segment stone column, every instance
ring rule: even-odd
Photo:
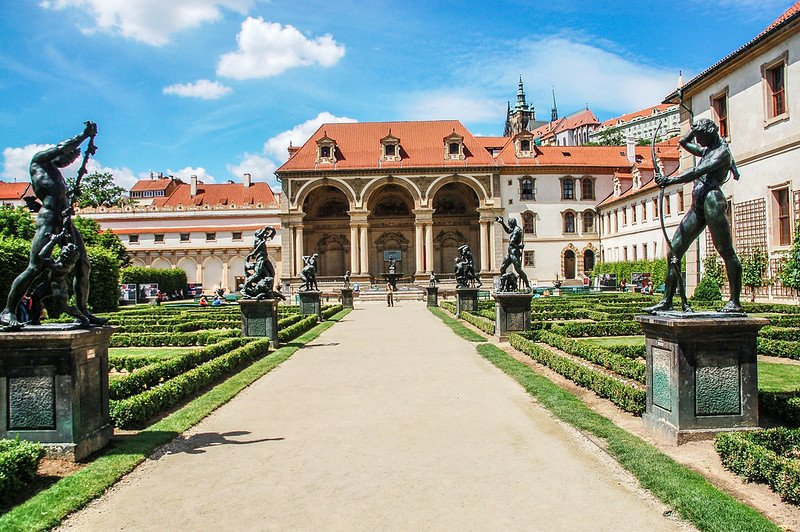
[[[299,225],[295,227],[295,275],[299,275],[303,267],[303,257],[304,253],[303,236],[303,225]]]
[[[432,224],[426,224],[425,227],[425,272],[430,273],[433,269],[434,260],[433,259],[433,228]]]
[[[360,260],[359,245],[359,229],[351,223],[350,232],[350,272],[355,275],[360,272],[359,264]]]
[[[228,275],[229,271],[228,262],[228,257],[222,256],[223,264],[222,270],[222,274],[221,287],[228,291],[232,291],[228,285]]]
[[[480,221],[480,270],[485,271],[489,270],[489,255],[488,242],[489,228],[486,222]]]
[[[359,228],[360,236],[360,273],[363,275],[369,275],[368,242],[368,226],[362,226]]]
[[[416,275],[422,275],[425,269],[424,266],[423,254],[424,244],[424,227],[420,224],[415,224],[415,271]]]
[[[497,271],[498,268],[497,263],[497,256],[498,234],[497,223],[492,223],[489,227],[489,244],[490,262],[490,266],[492,271]],[[502,248],[502,235],[499,240]]]

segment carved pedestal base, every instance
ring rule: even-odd
[[[757,349],[756,338],[759,329],[770,322],[764,318],[733,317],[723,314],[686,315],[675,313],[671,315],[643,315],[634,317],[641,325],[646,337],[647,355],[647,381],[646,410],[643,415],[644,425],[661,438],[678,445],[687,441],[712,438],[718,432],[733,430],[748,430],[758,427]]]
[[[274,299],[266,299],[262,300],[250,299],[240,299],[239,303],[242,316],[242,336],[247,337],[269,337],[274,348],[280,344],[278,336],[279,327],[278,324],[278,300]]]
[[[342,288],[341,291],[341,301],[344,308],[353,308],[353,289],[349,288]]]
[[[319,322],[322,318],[321,311],[321,297],[320,299],[321,292],[317,291],[299,291],[300,303],[300,313],[304,315],[309,315],[316,314]]]
[[[438,286],[426,286],[427,298],[427,307],[438,307]]]
[[[21,331],[0,333],[0,438],[18,438],[43,443],[49,455],[78,461],[105,446],[113,435],[113,427],[109,414],[108,372],[108,348],[110,336],[116,329],[112,327],[64,330],[64,327],[46,325],[27,328]]]
[[[530,330],[532,293],[503,293],[497,292],[494,294],[496,314],[495,331],[495,336],[502,341],[506,340],[509,332],[522,332]]]
[[[463,311],[471,312],[478,311],[478,288],[456,288],[456,306],[457,310],[456,314],[459,318]]]

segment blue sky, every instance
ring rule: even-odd
[[[549,117],[553,87],[561,116],[588,105],[601,120],[659,103],[675,86],[679,69],[687,80],[751,39],[792,4],[791,0],[597,1],[593,0],[472,2],[432,1],[174,0],[2,0],[0,67],[0,147],[3,159],[0,174],[2,180],[28,180],[27,165],[33,152],[79,132],[87,118],[99,123],[98,153],[92,169],[110,171],[125,188],[152,171],[184,177],[197,173],[206,183],[240,179],[243,171],[275,185],[273,170],[285,160],[288,141],[300,144],[324,121],[374,121],[459,118],[475,135],[502,135],[507,100],[515,100],[517,76],[522,73],[528,98],[541,120]]]

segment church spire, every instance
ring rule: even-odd
[[[558,120],[558,113],[557,109],[555,93],[554,88],[552,89],[553,103],[551,113],[551,121],[553,122]]]
[[[518,86],[517,100],[515,110],[527,111],[529,108],[527,103],[524,91],[522,78],[520,73],[519,79]]]

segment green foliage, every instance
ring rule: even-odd
[[[590,337],[623,336],[641,334],[641,328],[638,323],[631,321],[609,321],[607,322],[592,322],[586,323],[574,322],[561,324],[553,327],[551,332],[568,337]]]
[[[709,253],[703,260],[703,278],[707,277],[714,281],[718,288],[723,286],[726,280],[726,275],[724,267],[717,254],[715,253]]]
[[[132,266],[121,269],[121,283],[126,284],[144,284],[157,283],[160,291],[168,293],[175,291],[186,290],[187,286],[187,280],[186,273],[181,269],[161,269],[145,267]]]
[[[109,206],[118,206],[123,204],[123,196],[125,189],[115,184],[113,174],[106,172],[94,172],[84,176],[81,182],[80,189],[80,195],[78,199],[78,207],[83,208],[88,207]],[[75,179],[67,179],[70,188],[74,187]]]
[[[0,238],[0,301],[5,302],[12,283],[18,274],[26,269],[29,261],[30,247],[30,241],[23,240],[19,238]]]
[[[461,317],[463,320],[471,324],[492,337],[495,334],[496,326],[494,319],[494,311],[491,312],[491,318],[487,319],[486,313],[490,311],[479,311],[478,315],[468,312],[462,312]]]
[[[625,140],[621,131],[612,129],[609,129],[602,132],[598,135],[598,140],[587,144],[591,146],[621,146],[625,145]]]
[[[774,419],[778,420],[783,424],[795,426],[800,425],[800,392],[775,392],[759,391],[759,404],[760,412]]]
[[[800,342],[800,328],[794,327],[780,327],[769,326],[762,328],[759,332],[759,337],[787,341],[795,341]]]
[[[22,488],[35,476],[39,462],[43,457],[45,452],[42,446],[36,443],[17,440],[0,440],[0,502],[5,502],[9,497]]]
[[[341,311],[344,307],[340,303],[335,305],[331,305],[323,308],[321,314],[323,320],[326,320],[330,318]]]
[[[117,269],[128,266],[131,263],[125,247],[117,235],[109,230],[103,231],[99,223],[95,220],[79,216],[72,217],[73,223],[80,233],[86,247],[101,247],[111,252],[117,258],[118,264]]]
[[[35,224],[28,209],[23,207],[16,207],[4,206],[0,208],[0,238],[18,238],[31,241],[35,233]]]
[[[757,345],[758,353],[761,354],[770,356],[800,360],[800,343],[793,341],[778,340],[766,338],[759,336],[757,339]]]
[[[660,259],[612,262],[601,262],[596,264],[591,275],[593,279],[603,273],[612,273],[616,274],[618,283],[625,278],[629,283],[632,273],[636,272],[647,273],[651,273],[651,280],[656,288],[664,282],[668,266],[665,258]]]
[[[222,329],[218,330],[187,332],[159,333],[115,333],[111,338],[110,347],[157,347],[170,346],[181,347],[214,344],[225,338],[239,337],[242,332],[238,329]]]
[[[587,360],[612,371],[624,377],[630,378],[644,384],[646,369],[645,364],[638,360],[633,360],[617,354],[603,348],[562,336],[554,332],[542,331],[536,335],[537,339],[570,354]]]
[[[722,294],[719,286],[713,277],[708,276],[704,276],[698,284],[692,296],[692,300],[707,301],[722,301]]]
[[[742,262],[742,281],[743,285],[751,288],[751,302],[755,301],[755,289],[766,284],[765,275],[768,265],[768,256],[760,248],[756,248],[750,255],[745,256]]]
[[[91,266],[90,279],[89,306],[96,312],[112,312],[118,310],[119,296],[119,266],[118,257],[111,251],[103,247],[94,246],[85,248]]]

